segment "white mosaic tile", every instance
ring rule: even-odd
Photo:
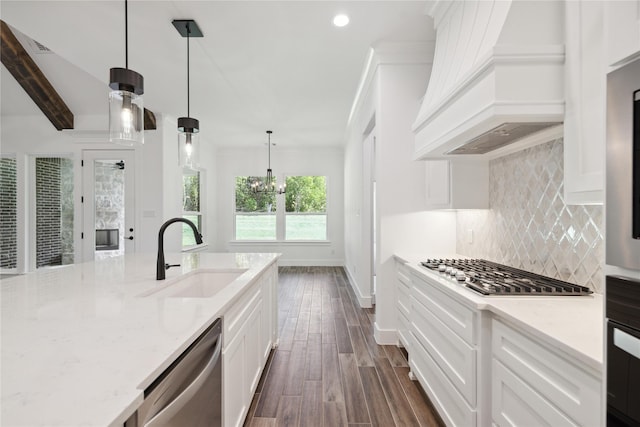
[[[604,254],[603,229],[603,207],[588,205],[566,205],[563,197],[563,140],[559,139],[490,161],[490,210],[461,210],[457,212],[457,252],[463,255],[486,259],[589,287],[595,292],[602,293]],[[468,243],[468,229],[473,229],[473,243]]]

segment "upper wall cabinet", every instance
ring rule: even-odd
[[[606,47],[606,62],[608,66],[617,67],[627,62],[631,61],[633,57],[640,54],[640,0],[613,1],[613,0],[604,1],[604,11],[606,34],[605,33]]]
[[[425,162],[426,180],[426,206],[428,210],[443,209],[489,209],[489,186],[488,161],[436,160],[429,160]]]
[[[564,138],[564,156],[565,178],[564,182],[565,202],[569,204],[603,204],[604,176],[606,79],[603,36],[604,28],[603,7],[606,2],[579,1],[565,1],[565,103]]]

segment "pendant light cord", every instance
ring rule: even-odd
[[[271,145],[270,140],[270,133],[268,133],[268,169],[271,169],[270,164],[270,149]]]
[[[128,69],[128,4],[127,0],[125,0],[125,68]]]
[[[187,92],[187,116],[190,117],[190,51],[189,47],[190,45],[189,41],[191,32],[189,23],[187,22],[186,26],[187,36]]]

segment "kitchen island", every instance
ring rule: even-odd
[[[1,356],[1,426],[121,426],[143,401],[143,391],[161,373],[212,323],[244,300],[246,292],[267,273],[272,275],[266,283],[272,287],[270,296],[263,295],[263,300],[269,302],[268,309],[263,310],[267,319],[275,319],[275,287],[277,283],[277,254],[217,253],[192,253],[188,254],[167,254],[167,260],[180,261],[181,267],[168,269],[166,281],[155,280],[155,254],[134,254],[98,261],[42,270],[2,281],[1,288]],[[247,269],[239,277],[210,298],[163,297],[163,292],[149,293],[187,275],[206,269]],[[275,345],[275,323],[270,322],[274,333],[267,339],[268,345]]]

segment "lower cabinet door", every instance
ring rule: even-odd
[[[492,362],[493,377],[492,392],[492,416],[494,425],[502,427],[513,426],[529,427],[534,426],[548,426],[559,427],[580,425],[573,420],[536,392],[525,382],[495,358]],[[593,425],[599,425],[600,420],[593,420]]]
[[[477,413],[475,409],[470,407],[464,398],[444,374],[433,359],[429,355],[420,342],[416,341],[413,344],[409,363],[412,371],[424,389],[440,415],[447,426],[473,427],[477,425]]]
[[[240,333],[228,344],[223,354],[223,405],[224,409],[223,414],[224,426],[241,426],[244,420],[243,418],[248,408],[246,388],[245,386],[248,382],[246,369],[245,368],[247,355],[246,342],[246,336]]]

